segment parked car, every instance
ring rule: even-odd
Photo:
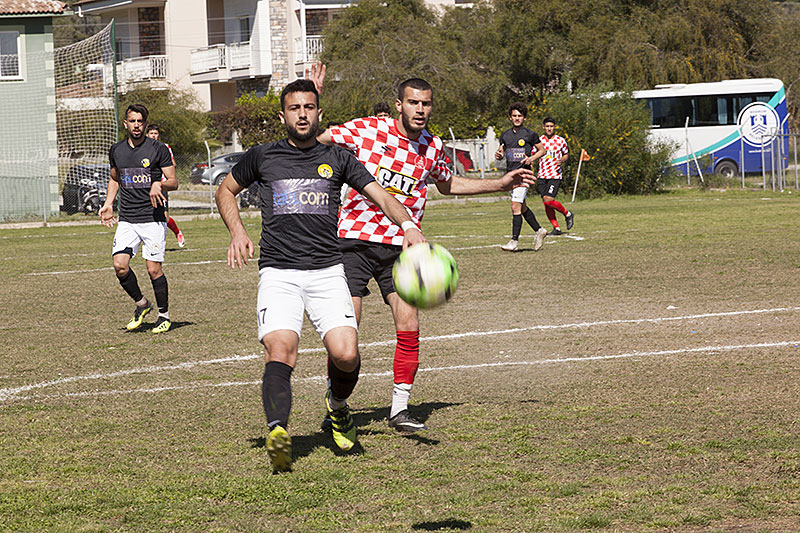
[[[62,190],[62,202],[60,210],[68,214],[82,212],[86,214],[97,214],[105,200],[110,176],[110,168],[108,164],[90,164],[86,165],[76,165],[68,171]]]
[[[244,154],[244,152],[235,152],[212,158],[210,169],[207,161],[195,163],[192,167],[190,178],[190,182],[196,184],[207,184],[212,183],[218,186]]]

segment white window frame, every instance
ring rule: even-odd
[[[0,33],[16,33],[17,53],[17,74],[13,75],[4,75],[0,70],[0,81],[23,81],[25,73],[24,66],[24,39],[22,38],[24,34],[24,28],[14,26],[10,27],[6,26],[0,26]]]

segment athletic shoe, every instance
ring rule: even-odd
[[[177,241],[180,248],[186,247],[185,246],[185,239],[183,233],[179,230],[176,236]]]
[[[341,450],[348,451],[356,444],[356,430],[346,402],[341,408],[335,410],[331,409],[329,399],[330,399],[331,391],[326,392],[325,400],[325,404],[327,412],[331,420],[331,429],[334,441]]]
[[[410,414],[408,410],[402,410],[392,417],[388,419],[388,425],[393,428],[402,433],[413,433],[427,428],[425,424],[413,418]]]
[[[280,426],[275,426],[268,435],[266,444],[267,452],[273,467],[273,473],[290,471],[292,462],[291,453],[291,439],[286,430]]]
[[[566,222],[566,229],[569,230],[573,227],[574,221],[574,213],[570,212],[565,218]]]
[[[126,326],[126,330],[134,330],[141,326],[145,316],[150,312],[153,308],[152,304],[148,302],[145,307],[141,307],[137,306],[133,317]]]
[[[170,320],[164,317],[159,316],[155,325],[152,330],[152,333],[160,333],[167,332],[171,328],[171,324]]]
[[[330,415],[326,411],[326,413],[320,426],[323,431],[330,432],[332,428],[332,421]]]
[[[546,234],[549,236],[555,236],[562,235],[562,233],[560,229],[559,228],[555,228],[550,232]]]
[[[544,240],[547,235],[547,230],[541,227],[536,231],[534,241],[533,250],[538,251],[543,246]]]
[[[500,247],[503,250],[512,252],[517,250],[518,248],[518,240],[512,239],[505,245]]]

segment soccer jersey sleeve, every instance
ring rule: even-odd
[[[373,117],[369,118],[355,119],[338,126],[330,126],[329,131],[332,142],[337,145],[346,148],[351,151],[355,151],[360,148],[363,140],[364,134],[370,127],[374,129],[376,125],[372,123],[378,121]]]
[[[530,145],[535,147],[535,145],[540,143],[541,141],[537,133],[533,131],[531,131],[529,136],[528,141]]]
[[[342,156],[345,159],[344,164],[345,172],[344,181],[360,193],[363,193],[363,188],[371,182],[375,181],[374,177],[368,172],[364,165],[360,163],[352,153],[342,149]]]
[[[261,159],[262,151],[261,146],[256,146],[248,150],[231,170],[233,176],[236,182],[241,186],[246,189],[259,178],[260,172],[259,168]]]
[[[115,168],[119,168],[116,163],[114,156],[114,149],[116,145],[117,144],[113,144],[109,150],[109,156],[108,154],[110,167]]]
[[[169,167],[174,165],[171,150],[163,143],[158,143],[158,149],[157,153],[158,159],[157,164],[159,168]]]
[[[450,181],[452,177],[452,174],[446,163],[445,159],[438,159],[432,168],[429,175],[432,180],[436,182],[442,182],[442,183]]]

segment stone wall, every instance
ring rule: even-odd
[[[162,24],[160,14],[160,8],[156,7],[144,7],[138,9],[139,42],[140,56],[159,55],[163,55],[162,42]]]
[[[271,86],[278,90],[282,89],[290,80],[290,62],[291,60],[289,52],[290,48],[288,26],[287,18],[289,14],[286,0],[270,0],[269,5],[272,58],[273,73],[269,82]]]

